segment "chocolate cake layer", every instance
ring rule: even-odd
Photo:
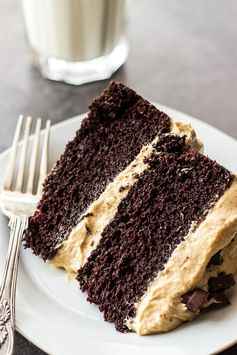
[[[101,193],[109,182],[130,163],[131,163],[142,147],[152,141],[157,135],[169,131],[170,123],[169,117],[157,109],[132,90],[119,83],[112,82],[100,97],[96,98],[90,107],[89,115],[82,123],[81,127],[72,141],[67,144],[65,151],[46,180],[44,186],[43,196],[33,217],[30,218],[29,227],[24,239],[26,247],[31,247],[35,254],[42,256],[44,260],[50,259],[55,255],[60,244],[76,224],[88,207]]]
[[[167,136],[156,147],[158,154],[153,154],[149,159],[149,169],[143,173],[119,206],[118,211],[111,223],[105,228],[98,246],[92,253],[84,267],[79,271],[78,278],[82,290],[88,292],[88,300],[98,305],[106,320],[115,323],[117,331],[128,331],[125,320],[135,316],[135,308],[134,303],[138,301],[146,291],[149,284],[164,267],[175,249],[185,237],[194,221],[199,222],[204,218],[208,210],[219,198],[231,183],[233,178],[230,172],[213,161],[194,150],[187,148],[184,144],[184,139]]]

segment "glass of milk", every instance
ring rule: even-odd
[[[124,36],[124,22],[125,0],[22,0],[28,40],[31,50],[33,63],[38,66],[43,76],[52,80],[61,81],[77,85],[93,81],[109,78],[126,60],[128,53],[128,47],[127,42]]]

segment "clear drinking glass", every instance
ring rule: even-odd
[[[62,81],[76,85],[93,81],[109,78],[126,60],[128,53],[128,45],[124,35],[124,22],[125,0],[23,0],[23,10],[26,26],[27,35],[32,54],[33,63],[38,66],[43,76],[53,80]]]

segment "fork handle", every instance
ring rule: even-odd
[[[16,285],[18,265],[19,259],[20,245],[24,231],[27,227],[28,223],[28,217],[21,217],[15,216],[10,219],[9,225],[10,233],[10,238],[8,250],[3,277],[3,279],[0,290],[0,355],[9,355],[13,354],[14,339],[15,317],[15,303]]]

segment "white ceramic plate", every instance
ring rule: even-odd
[[[169,333],[150,336],[140,337],[133,333],[123,334],[116,332],[113,325],[105,322],[96,307],[86,302],[86,296],[80,292],[76,281],[65,281],[65,271],[56,269],[42,262],[40,258],[33,256],[29,250],[22,250],[21,255],[17,291],[16,318],[17,328],[22,334],[39,347],[48,353],[60,355],[74,355],[78,354],[91,355],[156,355],[207,354],[218,351],[233,344],[237,341],[236,325],[237,321],[237,287],[231,291],[232,306],[211,313],[205,314],[195,321],[184,325]],[[205,153],[233,171],[237,171],[237,162],[236,158],[237,142],[228,136],[214,128],[198,120],[169,108],[157,105],[164,111],[173,117],[191,123],[196,130],[197,134],[205,144]],[[81,115],[65,121],[52,127],[50,146],[50,164],[53,164],[63,151],[67,141],[73,137],[85,115]],[[7,219],[0,215],[0,272],[2,272],[8,243]],[[0,155],[0,187],[1,189],[9,151],[6,151]]]

